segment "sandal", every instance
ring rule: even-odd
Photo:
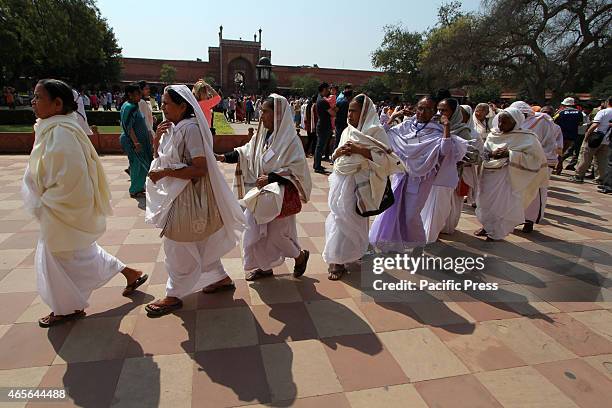
[[[474,235],[479,237],[483,237],[487,236],[487,233],[485,229],[483,228],[480,229],[474,232]]]
[[[123,296],[127,296],[131,295],[134,291],[148,280],[148,275],[146,274],[142,274],[141,276],[136,279],[133,283],[127,285],[123,291],[122,294]]]
[[[271,269],[267,270],[257,269],[256,270],[248,272],[245,273],[245,280],[248,281],[253,281],[262,278],[269,277],[273,275],[273,270]]]
[[[299,265],[297,263],[294,267],[293,275],[296,279],[300,277],[305,273],[310,254],[308,250],[304,250],[300,252],[302,252],[304,257],[303,260]]]
[[[66,315],[56,315],[52,312],[48,315],[38,320],[39,326],[43,328],[47,328],[67,322],[73,320],[81,318],[86,316],[86,313],[82,310]]]
[[[334,281],[340,280],[343,275],[346,271],[346,269],[344,265],[333,264],[329,266],[328,271],[328,279]]]
[[[148,304],[145,308],[149,317],[158,317],[166,315],[170,313],[183,307],[183,302],[179,299],[176,303],[170,304],[164,304],[154,303]]]
[[[202,289],[202,292],[206,294],[210,294],[221,291],[234,290],[236,286],[229,276],[217,282],[207,286]],[[226,282],[229,278],[229,283]]]

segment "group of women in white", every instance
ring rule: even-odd
[[[451,98],[437,102],[427,96],[419,101],[415,117],[392,126],[399,113],[392,115],[388,123],[380,123],[374,104],[364,93],[353,98],[349,106],[348,125],[333,156],[335,169],[329,178],[329,214],[325,224],[326,242],[322,257],[329,264],[328,279],[339,280],[346,271],[346,265],[359,260],[371,247],[381,251],[408,251],[436,240],[439,233],[452,233],[458,224],[465,195],[477,205],[476,213],[484,228],[476,234],[502,240],[515,226],[542,218],[548,174],[545,149],[557,149],[548,139],[556,136],[548,118],[530,114],[523,104],[499,112],[489,127],[488,114],[478,105],[474,113]],[[149,316],[160,316],[181,308],[183,297],[201,290],[206,294],[235,287],[220,259],[240,244],[246,281],[268,276],[289,257],[294,259],[293,277],[299,278],[306,270],[310,253],[301,247],[297,236],[296,215],[310,198],[312,184],[302,144],[295,131],[291,106],[284,97],[274,94],[263,101],[258,131],[247,144],[222,155],[213,154],[213,138],[204,114],[191,90],[183,84],[166,87],[162,104],[165,120],[158,126],[152,141],[154,157],[146,182],[146,221],[160,228],[168,277],[165,297],[145,306]],[[77,121],[71,88],[59,80],[43,80],[37,84],[32,105],[38,118],[35,127],[35,142],[23,182],[25,207],[41,222],[41,235],[36,254],[38,290],[52,312],[38,321],[41,326],[47,327],[83,316],[90,294],[120,272],[127,278],[124,295],[129,296],[148,279],[146,274],[130,268],[98,246],[96,241],[105,231],[105,218],[112,213],[110,189],[98,155]],[[216,162],[236,163],[233,193]],[[368,217],[375,216],[370,230]]]

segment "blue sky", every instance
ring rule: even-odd
[[[272,50],[272,63],[279,65],[308,65],[317,64],[321,67],[356,69],[371,69],[371,54],[382,42],[384,25],[400,23],[410,30],[421,31],[436,24],[438,7],[443,1],[412,0],[378,1],[314,0],[254,1],[232,0],[208,1],[186,0],[151,0],[147,1],[107,0],[98,0],[98,8],[113,28],[125,57],[133,57],[194,60],[198,58],[208,61],[208,46],[218,46],[218,26],[224,25],[223,38],[252,40],[255,32],[262,27],[262,48]],[[478,10],[480,0],[464,0],[462,10],[467,11]]]

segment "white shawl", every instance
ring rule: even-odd
[[[204,142],[207,171],[223,223],[223,228],[212,236],[224,242],[233,242],[234,246],[238,244],[246,221],[239,205],[228,186],[221,171],[218,167],[213,151],[213,141],[209,126],[197,101],[187,86],[183,85],[172,85],[165,88],[174,90],[182,96],[193,108],[200,131]],[[155,184],[148,177],[146,183],[147,201],[145,221],[155,225],[159,228],[163,227],[169,210],[174,200],[190,181],[171,177],[167,177],[160,180]],[[175,125],[162,135],[158,151],[158,157],[151,163],[151,170],[169,168],[179,169],[186,166],[181,161],[181,156],[178,148],[181,141],[182,132],[174,132]],[[217,259],[224,255],[225,247],[216,252],[224,253],[210,253],[210,259]]]
[[[394,173],[405,172],[405,168],[397,155],[392,151],[387,134],[380,122],[374,104],[368,96],[365,95],[358,126],[354,127],[349,123],[343,132],[339,144],[339,148],[350,141],[364,145],[371,151],[372,161],[360,155],[341,156],[334,161],[334,172],[343,175],[354,175],[357,187],[357,204],[362,212],[375,210],[379,208],[385,189],[388,177]]]
[[[493,128],[485,141],[485,150],[491,152],[499,148],[506,147],[509,151],[509,157],[489,160],[484,163],[484,168],[495,169],[509,165],[510,180],[512,190],[522,194],[524,208],[528,207],[535,197],[540,187],[546,186],[548,182],[548,176],[546,156],[534,133],[522,129],[524,122],[524,115],[517,109],[512,107],[503,110],[493,119]],[[499,116],[503,112],[509,113],[517,124],[511,132],[503,133],[498,129]]]
[[[290,180],[296,188],[303,202],[308,202],[312,188],[312,183],[302,143],[296,132],[293,116],[293,109],[284,97],[276,94],[269,95],[274,99],[274,130],[266,143],[266,135],[269,131],[263,127],[261,119],[257,132],[248,143],[235,149],[239,154],[239,163],[237,167],[234,188],[237,195],[241,199],[241,204],[251,210],[255,210],[257,199],[263,189],[276,195],[274,201],[277,206],[282,203],[284,189],[276,183],[271,183],[261,190],[256,188],[255,184],[258,177],[274,172]],[[261,224],[275,218],[274,212],[267,211],[265,217],[256,217],[257,222]]]

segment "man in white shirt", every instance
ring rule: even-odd
[[[612,194],[612,150],[609,146],[612,138],[612,97],[607,98],[607,108],[599,111],[595,116],[593,122],[593,126],[597,123],[597,131],[602,132],[605,134],[604,140],[602,144],[606,143],[608,148],[607,166],[605,168],[605,175],[601,176],[603,177],[602,184],[598,186],[599,192],[607,194]]]
[[[610,139],[609,133],[610,123],[612,120],[612,101],[609,97],[607,100],[607,108],[599,111],[595,116],[591,125],[586,132],[584,140],[581,147],[580,156],[573,181],[581,184],[584,180],[584,176],[595,157],[595,163],[596,177],[595,182],[603,185],[606,174],[606,158],[608,154]]]

